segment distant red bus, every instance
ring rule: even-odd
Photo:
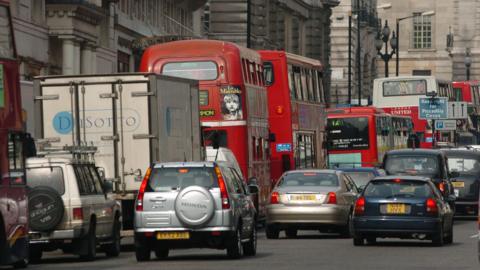
[[[28,261],[28,248],[29,244],[28,233],[28,204],[26,191],[24,145],[24,140],[22,112],[20,92],[18,62],[14,43],[12,22],[8,2],[0,0],[0,35],[2,40],[0,44],[0,177],[0,264],[11,264],[17,267],[25,267]]]
[[[143,55],[139,71],[159,73],[167,75],[199,80],[200,95],[200,117],[205,145],[213,145],[230,148],[238,161],[244,176],[248,178],[249,184],[254,178],[260,188],[258,207],[260,218],[264,217],[266,204],[270,194],[271,185],[269,156],[270,152],[268,140],[269,136],[268,123],[267,92],[263,75],[263,65],[259,54],[255,51],[227,42],[211,40],[184,40],[155,45],[146,49]]]
[[[372,167],[381,163],[384,155],[388,150],[407,148],[408,140],[410,135],[413,131],[413,124],[411,118],[407,116],[394,115],[385,113],[383,110],[373,107],[354,107],[346,108],[328,109],[327,131],[328,159],[329,168],[340,167]]]
[[[480,115],[480,81],[458,81],[452,83],[455,99],[456,101],[460,101],[467,102],[469,119],[471,121],[461,121],[462,125],[457,125],[456,141],[458,146],[465,145],[471,145],[478,144],[478,140],[480,136],[480,128],[478,122]]]
[[[271,177],[275,181],[286,171],[292,169],[326,167],[326,151],[323,147],[325,139],[326,109],[325,94],[323,88],[323,68],[320,61],[280,51],[259,51],[264,63],[266,84],[268,85],[268,100],[270,132],[272,136],[270,144],[271,154]]]

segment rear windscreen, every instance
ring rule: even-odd
[[[375,177],[375,175],[371,172],[348,172],[344,173],[346,174],[352,178],[352,179],[358,187],[365,186],[369,181]]]
[[[65,189],[63,177],[63,172],[62,168],[58,167],[46,167],[42,168],[26,168],[27,187],[34,188],[40,186],[45,186],[50,187],[54,189],[61,195],[65,194]]]
[[[385,169],[389,175],[402,174],[420,175],[429,176],[435,176],[439,175],[440,170],[439,166],[439,162],[436,156],[424,156],[402,155],[389,155],[386,161]]]
[[[285,175],[279,183],[278,186],[284,187],[291,186],[316,186],[335,187],[339,185],[337,176],[335,174],[321,173],[312,173],[309,172],[305,173],[292,173]]]
[[[476,159],[471,158],[453,157],[448,157],[448,164],[450,172],[451,172],[455,171],[463,174],[471,174],[475,175],[480,174],[480,161]]]
[[[394,180],[376,181],[372,182],[365,188],[364,196],[388,198],[425,198],[433,196],[432,190],[428,184],[424,182],[418,181],[413,181],[403,180]]]
[[[214,169],[211,167],[181,167],[177,168],[153,168],[149,181],[147,191],[154,191],[165,190],[180,189],[191,186],[201,186],[207,188],[218,187],[218,183],[215,176]]]

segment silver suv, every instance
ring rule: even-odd
[[[258,192],[258,187],[254,186],[247,187],[240,174],[230,163],[222,162],[177,162],[175,163],[160,163],[152,165],[147,171],[140,188],[135,205],[135,245],[137,261],[146,261],[150,259],[151,251],[155,251],[156,258],[161,259],[168,257],[169,249],[182,248],[203,248],[226,249],[229,258],[239,258],[243,255],[252,256],[256,254],[256,211],[249,192]]]
[[[27,179],[27,185],[29,189],[30,261],[34,262],[40,260],[44,251],[51,251],[57,249],[61,249],[65,252],[77,254],[84,260],[94,260],[96,256],[96,249],[98,244],[108,256],[118,256],[120,252],[121,213],[120,206],[117,202],[107,197],[106,193],[109,188],[103,181],[95,166],[95,162],[71,158],[51,157],[37,157],[27,159],[26,173]]]

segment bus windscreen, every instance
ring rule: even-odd
[[[327,136],[329,150],[348,150],[369,149],[369,141],[368,118],[364,117],[360,117],[358,118],[340,118],[328,119],[327,125],[328,133],[328,138]]]
[[[392,81],[387,81],[383,83],[383,96],[387,97],[388,96],[399,96],[420,95],[425,95],[427,87],[425,80],[402,80],[404,81],[397,80]]]

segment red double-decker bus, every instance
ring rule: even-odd
[[[284,172],[291,169],[325,167],[325,161],[326,151],[323,147],[325,139],[326,113],[326,104],[322,78],[323,68],[320,61],[282,51],[259,51],[264,62],[265,80],[268,87],[268,97],[269,119],[271,138],[270,146],[271,150],[271,177],[275,182]]]
[[[243,174],[248,178],[250,184],[254,178],[260,187],[259,200],[259,216],[263,219],[265,212],[265,206],[269,197],[271,187],[268,138],[269,134],[268,125],[267,90],[264,82],[262,61],[259,54],[255,51],[227,42],[211,40],[184,40],[155,45],[146,49],[141,59],[140,72],[152,72],[167,75],[199,80],[200,95],[200,117],[202,128],[202,134],[205,145],[215,144],[217,146],[230,148],[238,161]]]
[[[384,155],[388,150],[407,148],[408,144],[408,140],[413,131],[413,124],[411,118],[407,116],[394,115],[385,113],[383,110],[373,107],[353,107],[349,108],[328,109],[327,131],[328,147],[328,159],[329,167],[372,167],[381,163]]]
[[[10,264],[16,267],[26,267],[28,260],[28,204],[26,191],[25,168],[25,135],[23,131],[23,126],[18,65],[16,52],[14,44],[13,30],[11,16],[9,9],[9,2],[0,0],[0,120],[0,243],[0,264]]]
[[[472,81],[458,81],[452,83],[455,99],[457,101],[462,101],[467,103],[469,119],[468,120],[458,121],[460,125],[457,124],[456,140],[457,146],[466,145],[477,145],[480,137],[480,128],[478,122],[480,118],[480,82],[475,80]]]

